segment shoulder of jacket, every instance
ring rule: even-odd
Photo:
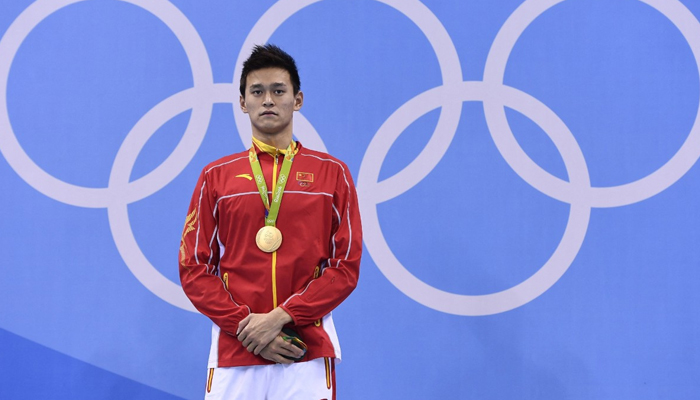
[[[248,157],[248,150],[247,150],[229,155],[222,157],[215,161],[211,162],[204,167],[203,172],[206,174],[212,172],[210,171],[233,166],[236,162],[241,161],[247,161]]]
[[[302,148],[300,155],[312,159],[318,160],[318,162],[324,162],[328,163],[329,168],[334,166],[339,167],[344,170],[347,170],[347,166],[344,162],[333,156],[327,153],[306,148]]]

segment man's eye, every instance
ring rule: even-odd
[[[275,89],[275,94],[280,95],[285,93],[285,91],[283,90],[278,90],[280,89],[276,90]]]
[[[263,92],[259,90],[254,90],[250,92],[254,95],[259,95]]]

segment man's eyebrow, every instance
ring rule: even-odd
[[[286,88],[287,84],[283,82],[275,82],[271,84],[270,83],[270,88],[274,89],[279,88]],[[249,90],[263,89],[264,85],[260,83],[255,83],[257,84],[252,84],[249,86]]]

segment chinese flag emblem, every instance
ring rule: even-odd
[[[297,172],[296,176],[296,180],[298,181],[305,182],[314,182],[314,177],[313,173],[303,172]]]

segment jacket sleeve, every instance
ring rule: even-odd
[[[338,306],[354,289],[358,283],[362,246],[362,230],[356,191],[351,177],[346,166],[341,162],[333,200],[333,213],[337,219],[329,239],[329,247],[331,256],[326,262],[319,276],[311,281],[305,288],[289,297],[281,306],[292,318],[294,325],[307,325],[325,316]]]
[[[216,237],[218,230],[217,218],[214,211],[215,203],[206,172],[202,171],[191,200],[187,214],[180,247],[179,270],[182,287],[185,293],[197,310],[209,318],[226,333],[235,335],[240,321],[250,313],[250,308],[236,303],[227,289],[226,283],[219,277],[219,246]]]

